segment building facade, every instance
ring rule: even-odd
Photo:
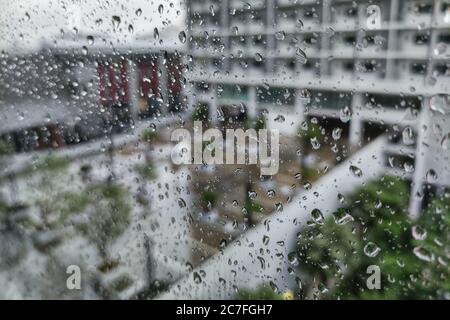
[[[248,118],[262,113],[266,116],[268,128],[278,128],[283,134],[294,135],[302,124],[311,120],[327,131],[340,126],[343,139],[348,140],[349,149],[360,149],[381,134],[388,134],[389,144],[384,147],[386,173],[395,174],[412,181],[410,214],[418,215],[427,189],[442,190],[449,187],[449,180],[444,178],[450,169],[447,164],[431,168],[426,158],[430,157],[428,132],[435,126],[436,117],[442,121],[440,136],[434,138],[443,142],[450,120],[447,94],[450,88],[450,68],[448,47],[450,43],[450,2],[445,0],[430,1],[385,0],[363,1],[347,1],[319,0],[315,1],[273,0],[240,1],[234,0],[209,1],[207,6],[203,1],[191,0],[187,2],[189,32],[188,59],[191,63],[188,79],[193,87],[189,94],[192,104],[207,106],[212,120],[241,112],[243,105]],[[440,155],[435,157],[448,162],[448,148],[440,147],[432,150]],[[436,179],[428,179],[432,170],[438,170]]]
[[[0,116],[5,125],[0,128],[0,137],[12,145],[15,152],[25,152],[51,148],[55,148],[101,138],[113,134],[131,131],[136,122],[162,116],[182,110],[184,101],[182,93],[181,62],[183,46],[155,45],[144,36],[130,44],[123,44],[112,45],[112,41],[103,35],[81,34],[73,35],[56,36],[54,41],[43,41],[40,50],[35,53],[20,55],[3,54],[0,58],[2,75],[0,101],[1,107]]]

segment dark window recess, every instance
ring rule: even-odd
[[[266,41],[265,42],[265,37],[263,37],[260,35],[256,36],[253,36],[252,38],[253,40],[253,44],[258,45],[265,45]]]
[[[356,42],[356,37],[353,35],[348,35],[344,37],[344,42],[349,45],[354,45]]]
[[[428,34],[416,34],[414,38],[414,42],[417,44],[425,44],[429,43],[430,38]]]
[[[304,64],[303,64],[302,68],[305,69],[310,69],[312,68],[312,64],[309,60]]]
[[[362,64],[363,66],[364,71],[367,72],[374,72],[376,69],[376,65],[374,63],[370,62],[366,62]]]
[[[280,104],[293,105],[294,103],[295,89],[285,88],[276,88],[272,87],[268,88],[262,87],[257,87],[257,100],[262,103],[269,103]]]
[[[258,61],[254,59],[252,59],[251,62],[252,66],[259,69],[264,69],[265,64],[261,61]]]
[[[344,65],[343,66],[344,70],[349,71],[353,71],[354,67],[354,66],[353,62],[346,62],[342,64]]]
[[[205,82],[200,82],[202,83],[197,83],[196,86],[196,90],[202,92],[206,92],[210,89],[209,84]]]
[[[364,124],[363,128],[364,136],[364,141],[369,142],[375,140],[379,136],[385,134],[387,137],[389,142],[393,143],[397,143],[401,142],[401,132],[391,127],[378,122],[373,121],[369,121]]]
[[[375,44],[375,37],[372,35],[368,35],[364,37],[363,40],[367,42],[369,44]]]
[[[244,87],[237,85],[223,85],[222,88],[222,92],[217,94],[223,98],[231,99],[232,98],[245,99],[243,100],[248,99],[248,87]]]
[[[223,61],[220,59],[214,59],[212,62],[213,66],[219,69],[222,69],[223,65]]]
[[[419,63],[413,63],[411,66],[411,72],[414,74],[422,74],[426,73],[427,68],[425,64]]]
[[[317,43],[318,43],[317,38],[313,36],[305,36],[304,39],[304,43],[308,45],[313,45]]]
[[[312,91],[311,96],[310,105],[315,108],[328,109],[339,110],[345,107],[351,107],[352,96],[348,93],[341,92],[319,91]]]
[[[289,60],[287,63],[287,68],[292,69],[290,70],[294,70],[295,69],[295,65],[296,65],[294,60]]]
[[[435,72],[439,75],[449,75],[450,73],[450,65],[448,64],[436,64],[434,68]]]
[[[221,38],[217,37],[216,38],[212,38],[211,42],[212,42],[213,45],[218,46],[222,45],[223,44]]]
[[[445,33],[447,34],[440,34],[438,37],[438,42],[450,43],[450,33]]]
[[[351,8],[349,8],[345,10],[345,15],[348,17],[356,17],[357,15],[357,9],[353,7]]]
[[[441,12],[446,12],[444,11],[450,10],[450,2],[448,3],[442,3],[441,10]]]
[[[317,15],[315,11],[315,8],[310,8],[312,9],[305,9],[304,14],[304,18],[308,19],[312,19],[317,17]]]
[[[433,7],[433,5],[429,3],[420,3],[415,6],[415,12],[422,14],[425,14],[432,13]]]
[[[418,98],[407,97],[403,97],[391,95],[383,95],[371,94],[366,96],[366,104],[367,104],[373,107],[393,108],[397,109],[402,108],[400,109],[405,109],[410,107],[414,109],[420,109],[421,104],[421,100]]]

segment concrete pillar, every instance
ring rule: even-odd
[[[184,94],[186,97],[186,105],[185,110],[188,112],[192,112],[196,103],[194,87],[194,85],[188,83],[184,89]]]
[[[254,86],[249,86],[248,90],[248,94],[249,98],[247,104],[247,116],[252,119],[256,118],[257,114],[257,100],[256,87]]]
[[[167,86],[168,78],[168,74],[167,65],[168,61],[167,60],[165,64],[163,63],[165,58],[162,54],[158,54],[158,67],[161,71],[161,75],[159,81],[161,93],[162,99],[163,97],[163,102],[161,108],[161,114],[167,114],[169,100],[168,85]]]
[[[359,146],[361,144],[363,137],[363,132],[362,119],[358,115],[360,108],[361,110],[363,100],[361,93],[354,93],[352,101],[352,116],[350,122],[350,127],[349,138],[350,146],[355,147]]]
[[[274,61],[274,60],[272,56],[275,50],[275,42],[274,33],[270,32],[266,34],[267,49],[266,54],[266,64],[267,72],[271,73],[273,69]],[[266,0],[266,16],[267,22],[266,29],[269,30],[273,30],[273,29],[275,22],[275,16],[274,12],[275,4],[275,0]]]
[[[211,124],[216,125],[217,125],[219,121],[218,114],[218,101],[217,90],[217,86],[211,84],[212,90],[211,96],[209,100],[209,117],[211,120]]]
[[[220,27],[221,25],[222,32],[226,34],[230,31],[229,18],[229,13],[230,9],[229,0],[221,0],[220,4],[221,6]],[[225,59],[223,61],[223,69],[228,71],[230,68],[230,37],[224,37],[223,39],[225,47],[224,52]]]
[[[139,82],[138,69],[136,64],[132,58],[128,58],[128,74],[129,80],[128,78],[129,94],[129,106],[132,119],[135,124],[138,119],[139,111]]]
[[[331,19],[330,14],[330,0],[323,0],[322,5],[322,25],[324,25],[329,24]],[[320,72],[321,76],[327,76],[329,71],[329,66],[328,57],[322,57],[321,59],[321,63]],[[329,50],[330,48],[330,36],[327,36],[326,33],[322,33],[321,40],[321,51]]]
[[[357,16],[356,33],[355,31],[356,39],[356,43],[358,44],[362,43],[363,35],[363,31],[361,30],[365,30],[367,29],[366,22],[366,13],[367,5],[359,5],[357,9]],[[353,79],[360,75],[358,71],[356,71],[356,65],[359,61],[360,52],[357,48],[358,46],[356,45],[354,46],[353,47],[353,62],[355,65],[352,75]]]
[[[412,185],[410,197],[409,208],[409,214],[412,218],[416,218],[420,215],[422,204],[422,198],[417,195],[423,191],[423,187],[426,176],[426,155],[429,149],[424,145],[425,140],[424,133],[421,128],[425,125],[428,125],[428,118],[427,113],[431,111],[428,110],[429,102],[429,98],[425,98],[423,102],[422,109],[420,115],[417,133],[417,137],[415,157],[415,164],[414,171],[412,179]]]
[[[424,79],[425,83],[425,85],[428,84],[428,79],[432,77],[432,68],[434,60],[434,48],[436,47],[437,43],[438,33],[442,31],[435,29],[433,26],[431,29],[430,41],[430,45],[428,47],[428,58],[426,78]],[[434,7],[433,8],[433,12],[430,23],[432,25],[438,21],[438,19],[440,12],[440,8],[442,7],[442,3],[441,0],[435,0],[433,3]]]
[[[308,102],[308,99],[310,98],[302,97],[301,94],[301,89],[297,89],[296,91],[295,98],[295,114],[298,119],[298,124],[300,125],[305,119],[305,106]]]
[[[395,61],[392,57],[396,50],[397,42],[398,31],[392,28],[390,28],[388,32],[387,56],[386,65],[386,78],[395,78]],[[396,18],[399,13],[399,4],[398,0],[391,0],[390,13],[390,23],[393,23],[396,19]]]

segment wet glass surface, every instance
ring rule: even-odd
[[[0,299],[446,299],[450,298],[450,95],[450,2],[446,0],[301,1],[291,0],[129,1],[46,0],[40,1],[0,1],[0,283]]]

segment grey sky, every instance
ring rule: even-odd
[[[66,32],[74,32],[72,27],[76,26],[80,33],[87,34],[103,34],[109,37],[114,37],[123,44],[136,37],[145,34],[152,34],[155,27],[159,29],[163,36],[164,30],[175,29],[180,32],[184,26],[185,16],[183,0],[51,0],[0,0],[0,48],[9,52],[18,52],[34,50],[38,47],[41,39],[52,40],[59,35],[62,28]],[[119,27],[113,27],[113,16],[121,17]],[[163,14],[158,13],[158,9],[161,4],[163,5]],[[130,23],[132,27],[132,33],[129,28]]]

